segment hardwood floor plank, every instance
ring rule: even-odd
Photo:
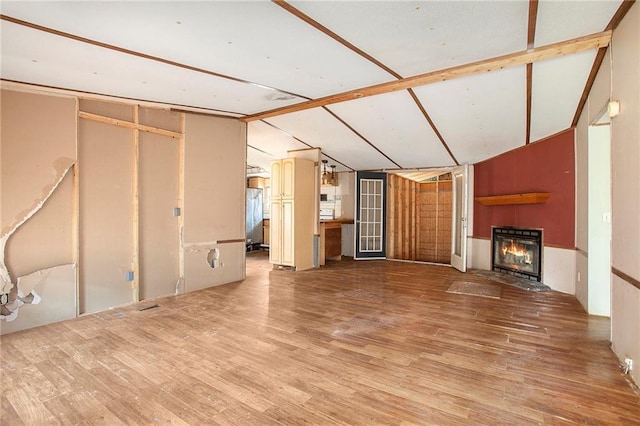
[[[499,300],[446,292],[455,281],[498,284],[441,266],[381,261],[354,261],[328,262],[322,269],[299,272],[271,270],[264,252],[247,254],[247,280],[173,297],[165,297],[0,337],[2,379],[0,424],[4,425],[75,424],[138,424],[245,425],[308,424],[320,425],[427,424],[640,424],[640,395],[619,369],[609,345],[610,319],[586,315],[574,297],[556,292],[529,292],[503,284]],[[158,308],[137,310],[158,303]]]

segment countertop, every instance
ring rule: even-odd
[[[320,220],[320,222],[321,224],[326,223],[332,224],[336,223],[343,224],[352,224],[354,223],[354,219],[344,218],[339,218],[337,219],[332,219]]]

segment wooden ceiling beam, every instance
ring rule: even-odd
[[[611,39],[611,31],[602,32],[536,48],[445,69],[417,75],[320,98],[247,116],[241,121],[249,122],[347,101],[370,96],[378,95],[449,80],[494,71],[544,60],[607,46]]]
[[[533,67],[533,63],[528,63],[526,67],[526,129],[525,144],[530,144],[531,125],[532,103],[532,89]],[[538,8],[538,0],[530,0],[529,3],[528,25],[527,48],[530,49],[534,48],[535,44],[535,39]]]

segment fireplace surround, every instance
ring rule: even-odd
[[[530,229],[510,227],[500,227],[494,226],[492,229],[492,270],[506,273],[531,280],[541,282],[542,276],[543,233],[542,229]]]

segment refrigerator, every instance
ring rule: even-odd
[[[263,243],[263,189],[259,188],[246,188],[246,244],[248,248]]]

